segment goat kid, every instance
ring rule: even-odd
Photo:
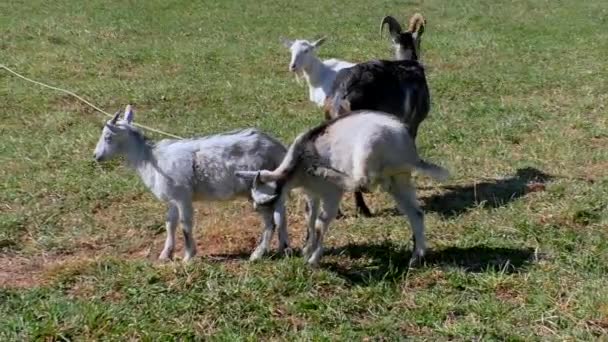
[[[172,259],[175,246],[175,233],[179,221],[182,227],[185,243],[184,262],[192,259],[196,254],[196,246],[193,236],[193,201],[220,201],[229,200],[239,197],[250,197],[251,182],[235,176],[235,170],[254,170],[278,167],[286,151],[285,147],[275,139],[255,129],[243,129],[204,137],[180,140],[165,139],[153,144],[132,124],[134,116],[133,110],[127,105],[123,119],[119,120],[120,110],[104,126],[94,153],[95,160],[99,162],[111,159],[117,156],[124,156],[129,166],[135,169],[143,182],[156,197],[168,205],[166,224],[167,237],[159,259],[163,260]],[[288,247],[285,210],[284,203],[280,200],[273,205],[264,207],[254,206],[261,216],[264,223],[264,230],[259,244],[251,255],[250,260],[259,259],[268,249],[275,227],[279,229],[279,253]]]
[[[344,192],[358,190],[367,191],[378,185],[393,197],[400,212],[408,218],[413,232],[414,249],[410,263],[414,263],[424,255],[426,248],[424,232],[424,215],[416,200],[415,188],[411,181],[411,170],[417,170],[436,179],[443,180],[450,174],[444,168],[425,161],[419,157],[414,143],[405,125],[393,115],[381,112],[364,110],[350,113],[326,122],[298,136],[293,142],[279,167],[273,170],[247,171],[238,171],[237,175],[246,179],[256,179],[251,195],[259,206],[274,205],[275,201],[282,201],[290,189],[300,187],[310,198],[310,210],[308,224],[308,237],[303,252],[309,264],[316,265],[320,261],[323,251],[323,241],[331,221],[335,218]]]
[[[322,61],[317,57],[315,52],[320,45],[325,42],[326,38],[324,37],[312,42],[305,40],[296,40],[294,41],[283,38],[281,40],[284,46],[290,49],[291,53],[291,60],[288,68],[297,75],[302,74],[306,80],[309,88],[309,100],[317,104],[318,107],[322,107],[330,91],[337,74],[340,70],[354,66],[354,63],[344,61],[336,59],[330,59]],[[367,217],[371,216],[371,213],[365,202],[361,193],[356,191],[355,196],[355,203],[358,212]],[[327,115],[325,119],[330,119]]]

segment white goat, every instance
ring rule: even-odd
[[[244,169],[253,170],[278,167],[286,151],[285,147],[275,139],[255,129],[244,129],[211,136],[181,140],[166,139],[155,143],[148,141],[140,131],[131,124],[133,120],[133,112],[128,105],[123,120],[118,121],[120,111],[105,124],[94,153],[94,158],[99,162],[120,155],[124,156],[130,166],[134,168],[146,186],[153,192],[156,197],[168,204],[166,224],[167,235],[164,248],[159,257],[162,260],[172,259],[175,245],[175,233],[178,221],[181,221],[185,242],[185,262],[196,256],[196,245],[192,237],[193,214],[192,200],[215,201],[229,200],[239,197],[249,197],[252,183],[235,176],[235,171]],[[268,249],[275,227],[279,228],[279,252],[283,252],[288,246],[284,203],[280,199],[273,206],[263,208],[253,205],[263,218],[265,228],[259,245],[251,255],[250,260],[259,259]]]
[[[273,171],[240,171],[236,174],[246,179],[256,179],[252,188],[252,197],[259,206],[274,205],[275,201],[282,201],[286,193],[293,188],[302,187],[311,199],[308,227],[308,237],[303,252],[310,265],[317,265],[323,253],[323,240],[329,224],[336,216],[341,198],[345,191],[368,190],[378,184],[393,197],[397,204],[399,211],[408,218],[413,231],[414,249],[410,263],[416,261],[425,254],[424,215],[417,203],[414,186],[411,182],[411,172],[415,169],[436,179],[446,179],[449,174],[447,170],[423,160],[419,157],[413,140],[409,135],[407,126],[393,115],[381,112],[364,110],[353,112],[326,122],[298,136],[290,147],[280,166]]]
[[[290,49],[291,53],[291,60],[289,66],[289,70],[295,73],[297,80],[299,73],[303,75],[309,87],[309,100],[317,104],[318,107],[323,107],[326,103],[326,98],[331,92],[334,81],[340,70],[352,67],[354,63],[349,62],[336,59],[330,59],[322,61],[316,56],[316,49],[325,42],[326,38],[324,37],[312,42],[305,40],[296,40],[294,41],[283,38],[281,40],[284,46]],[[361,193],[356,191],[355,196],[355,201],[357,212],[365,216],[371,216],[371,212],[367,206]],[[326,111],[325,119],[329,119],[329,111]]]
[[[324,105],[326,97],[330,90],[337,73],[340,69],[351,67],[356,64],[349,62],[336,59],[330,59],[322,61],[316,56],[316,49],[327,39],[324,37],[312,42],[305,40],[296,40],[294,41],[282,38],[281,40],[284,46],[291,50],[291,60],[289,66],[290,71],[296,73],[296,77],[299,75],[303,75],[307,82],[309,89],[309,100],[315,103],[320,107]]]

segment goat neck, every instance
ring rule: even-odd
[[[315,57],[311,58],[310,62],[302,68],[303,74],[309,86],[316,88],[322,86],[323,82],[323,77],[324,71],[328,68],[319,58]]]
[[[415,50],[416,49],[409,48],[405,48],[401,45],[397,45],[396,47],[395,45],[395,56],[396,60],[401,60],[399,61],[407,60],[411,60],[415,61],[418,60],[417,54]]]
[[[153,151],[153,144],[147,141],[141,133],[134,131],[130,131],[127,146],[126,155],[125,155],[127,162],[130,167],[134,168],[143,181],[147,186],[151,186],[151,181],[154,175],[156,168],[156,160]]]

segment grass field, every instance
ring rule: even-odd
[[[324,33],[330,38],[319,52],[322,58],[339,57],[355,61],[392,57],[389,41],[379,39],[378,22],[387,13],[403,20],[419,10],[429,19],[422,46],[432,97],[432,111],[419,132],[420,154],[449,168],[454,176],[444,185],[418,177],[419,198],[427,214],[427,236],[431,251],[423,266],[407,271],[411,236],[406,221],[394,214],[394,204],[382,193],[367,196],[375,218],[355,218],[351,195],[342,203],[347,216],[334,224],[326,244],[329,250],[319,269],[310,269],[299,256],[267,258],[257,264],[246,261],[260,231],[258,220],[246,202],[201,205],[197,208],[195,233],[201,257],[189,265],[155,262],[164,240],[164,208],[119,160],[102,166],[93,163],[92,154],[104,117],[71,97],[30,84],[0,70],[0,340],[138,340],[214,338],[218,340],[393,340],[406,338],[433,340],[565,340],[606,338],[608,331],[608,91],[606,53],[608,49],[608,2],[601,0],[571,1],[516,0],[512,1],[325,1],[287,2],[276,0],[135,1],[0,1],[0,62],[35,79],[68,88],[110,111],[134,102],[137,121],[184,137],[255,125],[289,143],[298,133],[322,120],[322,114],[307,99],[307,90],[287,72],[289,56],[278,37],[314,39]],[[290,206],[290,231],[294,247],[301,247],[304,224],[295,195]]]

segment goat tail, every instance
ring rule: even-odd
[[[448,170],[438,165],[426,161],[420,158],[418,162],[415,166],[414,164],[415,169],[439,181],[445,181],[450,175]]]
[[[275,170],[266,172],[261,174],[262,181],[266,182],[279,181],[285,181],[294,171],[298,164],[300,158],[305,148],[304,144],[309,134],[307,132],[301,134],[296,138],[288,149],[281,163]]]
[[[421,13],[415,13],[410,19],[409,21],[408,30],[410,33],[417,33],[420,35],[424,31],[426,24],[426,20]]]

